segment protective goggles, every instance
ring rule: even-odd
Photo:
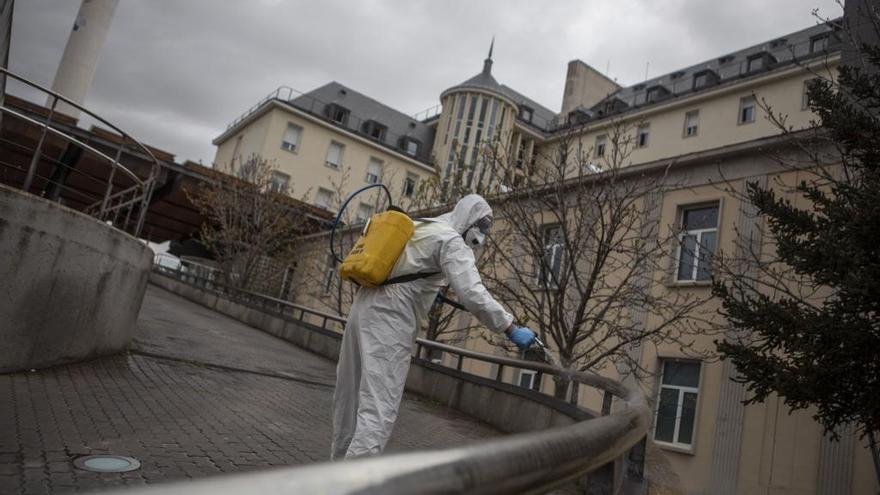
[[[492,225],[493,220],[491,216],[487,216],[481,218],[474,223],[473,227],[475,227],[484,235],[488,235]]]

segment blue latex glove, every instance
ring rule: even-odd
[[[525,327],[513,327],[507,334],[510,340],[522,350],[526,350],[535,342],[536,334],[531,330]]]

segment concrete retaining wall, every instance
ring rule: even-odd
[[[540,393],[511,385],[468,374],[421,359],[413,358],[407,382],[407,390],[422,396],[442,403],[487,423],[504,432],[517,432],[537,430],[559,425],[566,425],[589,418],[588,414],[568,403]],[[165,275],[154,272],[150,273],[150,282],[187,299],[333,360],[338,360],[341,334],[312,324],[269,313],[264,309],[229,300]]]
[[[136,239],[93,218],[57,204],[4,186],[0,186],[0,343],[0,374],[78,361],[125,350],[134,334],[137,317],[143,300],[152,259],[152,251]]]

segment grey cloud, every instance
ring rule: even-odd
[[[525,0],[464,2],[370,0],[363,2],[325,1],[282,1],[220,2],[208,0],[121,0],[85,104],[147,143],[177,154],[180,159],[213,160],[214,148],[210,143],[235,117],[278,86],[287,85],[305,92],[334,79],[406,113],[413,113],[437,104],[439,93],[479,72],[493,33],[496,37],[494,73],[497,79],[553,109],[559,109],[567,61],[578,57],[602,71],[611,60],[611,73],[624,85],[642,80],[648,59],[653,76],[812,25],[811,9],[818,6],[829,15],[838,15],[833,0],[795,0],[722,2],[706,0],[656,2],[651,0],[530,2]],[[48,0],[16,2],[11,69],[43,84],[50,84],[80,2]]]

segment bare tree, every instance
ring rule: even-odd
[[[201,241],[214,255],[226,284],[247,289],[270,286],[274,282],[279,282],[285,270],[271,269],[271,265],[285,267],[295,262],[293,254],[296,241],[307,225],[307,205],[290,197],[292,187],[285,175],[278,173],[274,164],[258,156],[252,156],[236,166],[231,163],[216,170],[211,181],[202,184],[197,191],[189,191],[187,195],[205,219],[200,231]]]
[[[675,247],[674,233],[667,238],[661,236],[658,210],[664,190],[671,186],[666,169],[652,172],[631,172],[627,167],[634,142],[634,125],[619,121],[610,126],[605,145],[600,150],[585,146],[578,128],[563,132],[558,140],[542,148],[534,166],[527,170],[522,187],[495,199],[493,205],[499,226],[495,228],[488,244],[483,267],[484,280],[497,297],[518,313],[518,319],[538,332],[539,336],[558,351],[562,367],[577,370],[594,370],[613,363],[622,374],[644,375],[637,350],[643,342],[677,342],[687,347],[686,337],[703,299],[688,292],[666,289],[665,279],[669,268],[669,251]],[[510,178],[515,164],[510,152],[487,146],[486,153],[501,181]],[[564,398],[569,381],[563,377],[556,378],[556,396]],[[573,388],[570,400],[576,400],[577,392]],[[645,325],[649,313],[652,317],[650,326]]]

